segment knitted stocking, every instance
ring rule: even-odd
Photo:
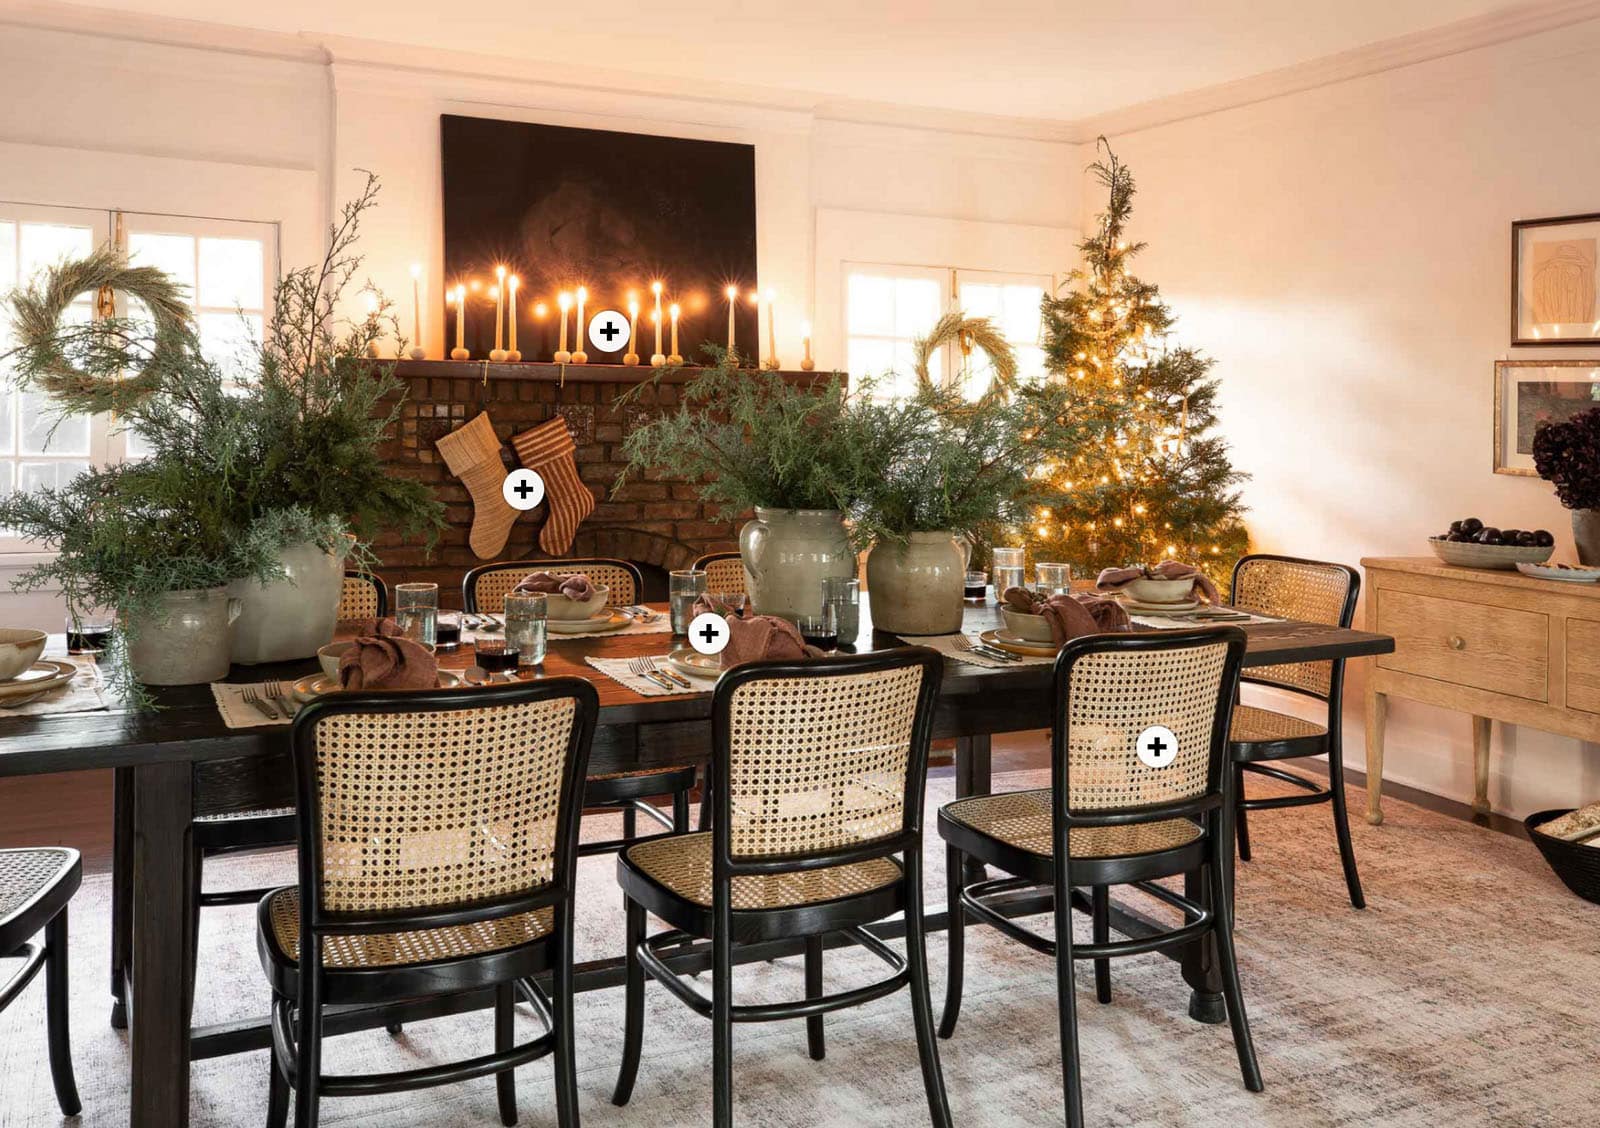
[[[510,440],[525,468],[538,472],[545,482],[548,515],[539,537],[541,547],[552,556],[561,556],[569,550],[579,525],[595,508],[595,498],[579,477],[574,458],[575,445],[563,418],[557,416],[533,428],[513,436]]]
[[[489,415],[485,411],[453,432],[437,440],[436,446],[450,471],[465,485],[474,503],[474,517],[469,536],[470,547],[480,559],[494,559],[504,547],[519,513],[505,501],[502,491],[506,470],[501,457],[501,443],[495,434]]]

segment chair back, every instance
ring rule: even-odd
[[[1222,794],[1226,741],[1246,638],[1239,628],[1214,627],[1176,631],[1093,635],[1069,641],[1056,660],[1053,741],[1055,808],[1070,823],[1105,824],[1109,814],[1147,813],[1149,821],[1180,816],[1215,807]],[[1176,738],[1176,757],[1163,766],[1152,766],[1139,756],[1140,736],[1153,726],[1164,727]]]
[[[1353,621],[1360,583],[1359,573],[1345,565],[1277,555],[1259,554],[1242,557],[1235,566],[1232,579],[1232,604],[1241,610],[1332,626],[1348,628]],[[1269,684],[1330,702],[1340,686],[1343,664],[1340,660],[1253,667],[1244,674],[1245,681]]]
[[[394,930],[437,926],[446,916],[453,925],[529,910],[572,896],[583,785],[598,706],[596,691],[582,679],[559,678],[493,689],[345,694],[321,698],[298,713],[291,734],[297,781],[302,919],[306,938],[331,922],[388,921]]]
[[[595,584],[608,586],[607,607],[625,607],[637,604],[642,586],[642,577],[637,567],[627,561],[605,558],[506,561],[480,566],[467,572],[463,581],[463,607],[468,613],[503,613],[505,596],[529,573],[547,571],[558,574],[583,574]]]
[[[345,570],[342,591],[337,617],[340,622],[384,618],[388,613],[388,595],[386,581],[374,574],[357,570]]]
[[[706,572],[706,590],[710,593],[743,593],[747,590],[746,577],[741,554],[737,552],[710,553],[700,557],[693,563],[692,568]]]
[[[754,662],[732,669],[719,680],[713,698],[713,759],[714,835],[718,862],[737,870],[744,862],[813,862],[893,854],[920,837],[926,765],[934,707],[944,666],[939,654],[925,647],[908,647],[859,656]]]

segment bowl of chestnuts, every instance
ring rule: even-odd
[[[1430,546],[1440,561],[1452,565],[1477,568],[1511,570],[1519,563],[1542,563],[1552,555],[1556,543],[1553,534],[1547,530],[1525,530],[1487,526],[1475,516],[1452,522],[1447,533],[1428,538]]]

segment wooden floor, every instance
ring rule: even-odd
[[[108,770],[0,780],[0,848],[19,846],[64,845],[81,851],[86,872],[109,871],[111,858],[112,776]],[[1048,733],[1039,731],[994,737],[991,768],[995,773],[1045,767],[1048,763]],[[1496,814],[1487,817],[1475,815],[1469,806],[1393,783],[1385,785],[1385,795],[1411,802],[1433,811],[1481,824],[1504,833],[1526,836],[1520,821]],[[936,776],[953,774],[953,746],[949,741],[936,743],[929,774]],[[1325,774],[1320,761],[1305,761],[1298,766],[1316,774]],[[1364,785],[1364,773],[1347,767],[1347,776],[1352,784]]]

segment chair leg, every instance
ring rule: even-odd
[[[701,769],[700,782],[701,796],[699,805],[697,831],[702,832],[708,831],[711,826],[711,792],[709,767]]]
[[[950,1038],[953,1034],[960,1010],[963,990],[965,917],[960,898],[964,861],[962,852],[955,847],[947,844],[947,945],[948,949],[946,997],[938,1033],[940,1038]]]
[[[1335,828],[1348,894],[1353,907],[1364,910],[1366,904],[1360,881],[1349,828],[1345,790],[1342,750],[1336,729],[1328,751],[1329,787],[1332,794],[1331,802]]]
[[[820,998],[823,993],[823,943],[821,935],[807,936],[805,943],[805,982],[807,999]],[[813,1016],[806,1019],[808,1050],[811,1059],[818,1061],[824,1060],[826,1054],[823,1016]]]
[[[685,834],[690,832],[690,792],[686,789],[674,792],[672,799],[673,805],[673,823],[674,833]]]
[[[64,1116],[76,1116],[81,1110],[81,1103],[75,1082],[72,1063],[69,1020],[69,995],[68,930],[67,909],[63,909],[46,927],[46,975],[48,1055],[58,1102]]]
[[[716,906],[713,933],[713,1128],[732,1128],[733,1121],[732,1110],[732,920],[731,905],[724,903]]]
[[[319,1117],[322,1023],[321,954],[320,942],[313,942],[311,953],[302,952],[301,967],[301,983],[297,1018],[299,1039],[297,1049],[295,1100],[295,1128],[317,1128]]]
[[[1252,1092],[1262,1092],[1264,1085],[1253,1045],[1244,1004],[1233,941],[1233,913],[1232,892],[1221,855],[1223,847],[1218,847],[1216,859],[1208,866],[1217,916],[1216,933],[1218,963],[1222,978],[1222,987],[1235,1044],[1245,1085]]]
[[[932,1014],[922,904],[922,862],[919,848],[906,853],[905,886],[905,939],[912,1005],[919,1055],[932,1124],[937,1128],[951,1128],[951,1117],[939,1059]]]
[[[1067,1128],[1083,1128],[1082,1087],[1078,1046],[1075,986],[1075,974],[1072,943],[1071,887],[1064,872],[1057,880],[1055,913],[1056,937],[1056,972],[1065,1111]]]
[[[632,842],[637,834],[637,810],[630,805],[623,806],[623,827],[622,836],[624,840]]]
[[[1092,937],[1095,944],[1103,944],[1109,942],[1109,889],[1105,886],[1093,886],[1092,891]],[[1094,975],[1097,1001],[1108,1005],[1111,1001],[1110,959],[1106,958],[1094,960]]]
[[[557,1106],[557,1121],[559,1128],[579,1128],[579,1112],[574,1043],[574,974],[573,970],[575,931],[573,903],[569,897],[560,911],[559,955],[552,977],[553,998],[552,1005],[555,1024],[555,1047],[554,1051]]]
[[[628,899],[625,935],[625,1020],[622,1064],[612,1098],[613,1105],[622,1106],[627,1105],[633,1090],[641,1057],[644,1014],[645,971],[638,957],[638,945],[644,941],[647,914],[641,905]]]
[[[113,844],[111,920],[112,931],[111,950],[111,993],[113,1002],[110,1024],[113,1029],[124,1031],[127,1027],[126,971],[131,964],[131,886],[133,837],[132,830],[132,768],[118,768],[114,773],[113,814]]]
[[[1243,767],[1236,765],[1233,767],[1234,777],[1234,789],[1236,816],[1235,820],[1238,846],[1238,859],[1247,862],[1251,860],[1251,848],[1248,824],[1248,814],[1243,805],[1245,798],[1244,778],[1245,774]]]
[[[269,1101],[267,1119],[267,1128],[287,1128],[290,1097],[289,1086],[276,1060],[275,1051],[269,1049]]]
[[[495,1005],[495,1052],[500,1053],[511,1050],[514,1046],[515,986],[510,982],[497,985]],[[509,1128],[517,1123],[517,1112],[514,1068],[507,1068],[496,1074],[497,1097],[501,1122]]]
[[[187,1008],[186,1013],[192,1026],[193,1011],[196,995],[201,910],[200,901],[205,852],[198,848],[192,848],[191,868],[192,876],[189,912],[190,948],[190,962],[187,968]]]

